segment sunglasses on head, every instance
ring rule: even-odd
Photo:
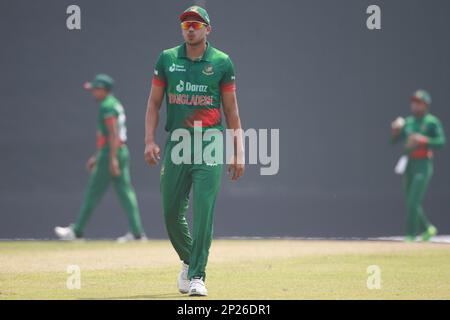
[[[207,25],[208,24],[198,21],[183,21],[181,24],[182,29],[185,30],[189,30],[191,27],[195,30],[199,30],[206,27]]]

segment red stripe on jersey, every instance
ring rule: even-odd
[[[211,127],[216,125],[220,123],[221,119],[221,116],[220,109],[212,108],[208,108],[210,109],[202,109],[196,110],[192,116],[188,119],[187,119],[186,123],[189,127],[193,127],[195,121],[201,121],[202,123],[202,127]]]
[[[166,85],[165,81],[162,80],[155,76],[153,76],[152,83],[152,85],[159,87],[165,87]]]
[[[99,132],[97,132],[97,141],[96,146],[97,144],[97,149],[101,149],[102,148],[106,145],[107,141],[106,137],[104,136]]]
[[[430,159],[433,157],[433,153],[432,150],[431,150],[426,147],[422,146],[418,148],[410,153],[410,157],[413,159]]]
[[[117,121],[116,117],[112,116],[110,116],[106,118],[105,117],[104,121],[106,125],[115,125]]]
[[[236,84],[233,82],[226,84],[221,86],[221,91],[222,93],[227,92],[235,92],[236,90]]]
[[[107,145],[108,144],[107,137],[98,132],[97,135],[97,139],[96,143],[97,149],[101,149]],[[122,141],[119,141],[119,147],[126,144]]]

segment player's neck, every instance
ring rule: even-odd
[[[186,44],[186,54],[189,59],[194,60],[200,59],[204,54],[206,50],[207,46],[207,42],[205,41],[202,42],[194,45]]]
[[[107,94],[103,97],[99,98],[97,101],[101,103],[102,102],[108,98],[110,96],[111,96],[112,93],[109,93]]]
[[[413,115],[418,119],[421,119],[425,117],[425,116],[428,112],[426,111],[424,112],[418,112]]]

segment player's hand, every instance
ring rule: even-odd
[[[400,136],[401,131],[403,128],[405,124],[405,122],[404,118],[400,117],[399,117],[391,123],[392,136],[395,137],[397,137],[399,134]]]
[[[416,148],[422,143],[427,140],[427,138],[420,134],[417,133],[409,135],[405,147],[408,149],[412,149]]]
[[[244,173],[245,169],[245,167],[243,159],[242,158],[239,162],[237,159],[237,156],[233,156],[233,157],[230,162],[230,164],[227,171],[228,175],[230,175],[230,179],[233,181],[237,181]]]
[[[96,156],[93,156],[89,158],[86,164],[86,168],[88,172],[92,172],[96,164]]]
[[[145,160],[150,166],[154,166],[158,165],[160,158],[160,147],[155,143],[147,143],[145,147],[144,158]]]
[[[109,167],[111,175],[114,177],[116,177],[120,175],[121,173],[119,164],[118,159],[114,157],[110,159]]]
[[[404,127],[405,123],[405,119],[401,117],[399,117],[391,123],[391,128],[394,130],[400,130]]]

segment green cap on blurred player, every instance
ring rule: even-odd
[[[180,16],[180,21],[185,21],[186,17],[191,16],[196,16],[202,19],[206,24],[210,25],[210,19],[208,14],[206,10],[203,8],[199,6],[192,6],[183,12]]]
[[[99,74],[95,76],[94,80],[85,83],[84,86],[85,89],[88,90],[99,88],[104,89],[111,91],[112,90],[114,86],[114,82],[113,78],[108,75],[104,74]]]
[[[428,105],[430,105],[432,101],[431,96],[426,90],[418,90],[412,95],[411,99],[414,100],[421,101],[427,104]]]

